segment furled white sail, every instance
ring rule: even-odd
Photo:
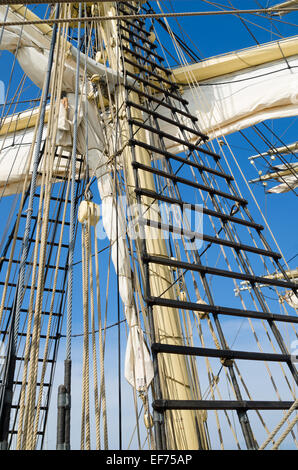
[[[29,164],[29,185],[31,173],[32,175],[33,163],[29,162],[30,150],[34,137],[34,127],[38,113],[36,109],[19,113],[4,120],[3,132],[0,136],[0,191],[1,197],[8,196],[22,192],[24,182]],[[62,156],[69,156],[72,148],[72,124],[73,116],[70,109],[67,119],[61,106],[56,143],[58,144],[57,155],[61,153]],[[69,164],[65,158],[55,158],[53,177],[63,176]],[[47,134],[47,125],[45,125],[43,131],[43,143]],[[39,185],[41,181],[41,177],[37,176],[37,184]],[[79,112],[79,123],[83,115]],[[85,132],[80,125],[80,133]],[[79,162],[77,165],[77,175],[79,171]],[[43,164],[43,159],[41,162],[41,168]],[[92,125],[90,131],[92,133]]]
[[[183,96],[189,103],[190,112],[197,117],[200,130],[211,138],[229,134],[254,125],[268,119],[290,117],[298,114],[298,55],[287,58],[287,63],[283,58],[279,60],[202,81],[192,86],[186,85]],[[166,131],[171,132],[170,124]]]
[[[297,188],[298,186],[298,163],[290,163],[286,165],[284,164],[275,166],[274,168],[276,172],[267,174],[268,178],[273,178],[281,183],[281,184],[273,187],[268,190],[269,193],[284,193]]]
[[[298,3],[298,1],[296,0],[288,0],[283,2],[282,2],[275,5],[268,9],[270,9],[271,10],[271,14],[282,16],[291,12],[291,10],[292,8],[294,12],[296,7],[297,9]]]
[[[48,55],[50,47],[51,29],[50,27],[43,25],[43,29],[40,29],[40,25],[19,25],[4,28],[1,30],[0,41],[0,50],[8,50],[14,54],[23,70],[26,74],[37,86],[41,88],[46,74]],[[75,87],[75,75],[77,50],[67,41],[65,45],[67,50],[64,68],[62,87],[64,91],[72,92]],[[117,82],[117,74],[108,67],[106,67],[81,53],[80,56],[80,62],[84,70],[86,62],[87,70],[89,74],[98,74],[108,79],[111,89]],[[21,21],[28,15],[34,19],[38,18],[30,11],[21,6],[11,6],[7,12],[8,7],[4,5],[0,5],[0,21],[5,21],[5,17],[7,22]]]
[[[124,209],[115,199],[115,192],[112,174],[112,169],[109,165],[109,156],[104,153],[104,139],[101,131],[102,127],[97,110],[96,105],[82,97],[78,120],[78,128],[77,149],[80,154],[87,154],[86,143],[88,141],[88,162],[91,173],[97,177],[99,194],[102,202],[101,209],[103,227],[112,247],[111,254],[113,265],[118,270],[120,295],[124,305],[126,319],[129,327],[129,334],[126,351],[125,362],[125,376],[129,383],[139,391],[144,391],[150,384],[153,378],[153,366],[139,323],[134,303],[133,288],[129,255],[127,248],[126,235],[127,227]],[[60,113],[58,125],[57,145],[65,149],[72,148],[75,101],[74,94],[67,93],[68,109],[60,105]],[[111,140],[113,136],[111,131]]]
[[[23,131],[19,131],[6,137],[0,137],[0,191],[1,197],[10,195],[22,192],[24,182],[27,170],[28,156],[33,138],[34,134],[34,128],[30,128],[25,134]],[[40,178],[38,177],[37,183],[40,184]],[[32,173],[32,164],[29,172]],[[61,167],[57,170],[58,171],[63,171]],[[45,130],[43,135],[45,138]]]
[[[51,36],[45,34],[37,27],[33,25],[28,25],[22,26],[7,26],[1,30],[0,50],[8,50],[14,54],[23,70],[26,74],[38,87],[42,87],[47,68],[48,55],[50,47]],[[63,78],[63,89],[70,91],[74,91],[75,64],[70,56],[65,63],[65,68]],[[18,11],[17,6],[12,9],[10,7],[7,14],[7,5],[0,5],[0,21],[5,21],[10,22],[17,21],[21,21],[25,18],[22,13]]]
[[[103,226],[112,246],[111,251],[111,255],[115,270],[118,269],[119,283],[119,290],[122,301],[124,305],[126,319],[129,327],[129,333],[126,350],[125,361],[125,377],[129,383],[139,391],[145,391],[150,384],[154,376],[152,362],[139,324],[134,302],[132,277],[126,238],[127,226],[124,208],[115,199],[115,193],[113,180],[108,162],[108,158],[94,150],[90,150],[89,155],[89,162],[91,171],[94,171],[97,178],[99,192],[102,203],[101,205]]]

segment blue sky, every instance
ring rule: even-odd
[[[198,48],[197,53],[201,59],[226,52],[255,45],[256,40],[261,43],[277,39],[277,34],[288,36],[297,34],[297,26],[275,23],[252,16],[245,15],[246,19],[258,24],[261,28],[246,22],[251,30],[250,34],[238,18],[229,15],[221,16],[179,18],[179,22],[184,30],[184,37],[189,46],[193,42]],[[297,254],[297,233],[298,225],[296,196],[291,192],[281,195],[266,195],[261,185],[253,185],[253,191],[287,260]],[[115,392],[118,384],[114,373],[117,368],[117,329],[112,329],[107,332],[107,367],[109,406],[108,414],[111,428],[111,447],[117,448],[117,397]],[[73,430],[74,448],[79,448],[80,411],[79,406],[82,341],[77,337],[73,342],[74,376],[74,395]],[[247,179],[251,179],[257,176],[256,171],[248,161],[248,157],[255,153],[238,133],[229,137],[228,140]],[[269,126],[289,144],[297,139],[297,118],[293,118],[268,122]],[[122,389],[123,395],[123,425],[125,446],[129,440],[130,417],[133,412],[131,388],[123,381]],[[165,6],[175,5],[175,11],[195,11],[210,10],[215,8],[198,0],[174,0],[170,2],[160,2]],[[250,202],[249,207],[257,222],[262,223],[260,215],[245,184],[234,162],[230,162],[243,194]],[[61,366],[64,356],[64,339],[61,344],[50,419],[53,426],[56,418],[56,385],[62,382]],[[0,78],[8,88],[13,59],[9,53],[2,52],[0,56],[1,66]],[[110,288],[110,299],[108,311],[108,324],[113,323],[117,318],[115,278],[112,274]],[[73,333],[82,333],[80,287],[75,293],[75,304]],[[233,5],[237,8],[257,8],[257,4],[267,6],[276,3],[275,1],[234,0]],[[11,97],[21,77],[21,69],[16,62],[10,90]],[[23,100],[38,96],[38,91],[35,86],[28,83],[28,87],[22,95]],[[76,285],[81,286],[81,264],[75,266]],[[48,432],[48,448],[55,448],[55,434]],[[106,269],[103,269],[101,290],[103,299],[105,297]],[[100,265],[106,267],[108,262],[108,251],[100,255]],[[297,13],[285,16],[285,21],[297,23]],[[169,23],[178,34],[182,33],[175,20],[170,18]],[[125,347],[125,328],[121,327],[122,351]],[[81,252],[79,243],[75,256],[75,261],[81,260]],[[99,250],[107,245],[107,240],[99,242]],[[293,268],[297,266],[298,257],[289,264]],[[261,152],[265,149],[263,143],[257,142]],[[231,322],[231,326],[237,330],[240,324]],[[160,32],[162,40],[166,41],[166,35]],[[279,145],[276,140],[272,136],[272,144]],[[40,13],[45,7],[38,7],[36,11]],[[260,163],[258,168],[265,170],[264,165]],[[244,345],[247,340],[245,334],[242,339]],[[18,110],[27,108],[25,103]],[[248,133],[252,138],[256,138],[253,133]]]

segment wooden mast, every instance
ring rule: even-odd
[[[205,413],[193,411],[174,411],[167,411],[166,423],[167,449],[209,449],[203,421],[207,418]],[[196,398],[200,398],[198,391],[192,389],[186,360],[185,356],[169,355],[162,354],[159,359],[159,371],[162,393],[164,398],[183,400],[189,400],[194,398],[196,392]],[[155,306],[153,313],[156,339],[161,343],[184,345],[184,343],[178,310],[174,308],[160,307]],[[115,70],[121,70],[120,49],[117,32],[117,22],[113,20],[101,23],[109,65]],[[160,265],[150,269],[150,286],[151,294],[157,297],[167,290],[165,298],[172,299],[176,298],[173,288],[169,288],[173,281],[169,267]],[[151,227],[146,227],[146,248],[149,255],[168,257],[166,245],[159,232]],[[136,204],[135,181],[132,163],[132,148],[126,147],[123,152],[123,159],[129,192],[130,204]],[[148,172],[138,171],[140,186],[148,190],[155,190],[153,175]],[[137,162],[150,166],[150,155],[146,150],[139,147],[135,149],[135,158]],[[125,88],[120,84],[115,96],[118,109],[124,109],[125,97]],[[101,14],[114,16],[116,11],[114,2],[100,4]],[[127,115],[122,121],[121,133],[124,143],[129,140],[129,129]],[[144,129],[139,129],[136,134],[139,141],[148,142]],[[143,121],[142,113],[134,108],[132,119]],[[147,197],[141,200],[145,207],[152,205],[153,200]],[[134,92],[130,97],[135,103],[139,103],[139,96]],[[131,2],[135,5],[139,5],[139,2]]]

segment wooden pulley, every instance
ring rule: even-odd
[[[155,39],[156,41],[156,36],[154,32],[152,31],[151,31],[149,36],[148,38],[151,43],[154,43]]]
[[[97,222],[99,221],[100,215],[100,206],[90,201],[85,200],[80,203],[80,205],[78,211],[78,221],[83,224],[87,222],[89,218],[90,223],[92,226],[96,226]]]
[[[151,413],[148,411],[147,410],[144,414],[144,423],[147,429],[149,429],[153,427],[153,419]]]

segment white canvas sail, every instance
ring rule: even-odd
[[[298,115],[298,55],[287,58],[287,63],[282,59],[235,72],[200,81],[192,86],[185,86],[183,96],[189,103],[190,112],[198,118],[198,124],[202,132],[208,135],[210,139],[226,135],[257,124],[268,119],[284,118]],[[168,124],[166,131],[171,133],[172,129]]]
[[[277,181],[282,184],[273,187],[268,190],[269,193],[284,193],[297,188],[298,186],[298,163],[290,163],[286,165],[284,164],[275,166],[276,172],[267,174],[268,178],[273,178]]]

